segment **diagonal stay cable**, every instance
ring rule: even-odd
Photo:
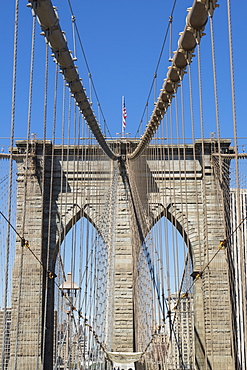
[[[33,251],[30,247],[28,240],[27,240],[23,237],[20,234],[14,227],[11,223],[1,211],[0,212],[0,213],[5,220],[12,229],[21,240],[21,246],[27,248],[43,268],[46,273],[48,274],[49,278],[53,278],[57,276],[53,273],[54,272],[49,271],[46,267]]]
[[[0,210],[0,214],[5,220],[9,226],[16,234],[19,237],[21,241],[21,246],[27,248],[42,267],[43,269],[47,274],[50,279],[53,279],[54,283],[59,290],[59,286],[58,284],[54,279],[57,277],[55,273],[48,270],[47,268],[37,256],[34,252],[30,247],[28,240],[25,239],[16,229],[2,212]],[[70,306],[72,311],[77,311],[79,317],[84,319],[84,326],[88,326],[90,331],[91,331],[96,341],[99,345],[102,350],[106,353],[106,350],[104,345],[99,341],[98,336],[95,330],[93,330],[93,327],[87,323],[88,320],[81,314],[81,310],[75,308],[70,298],[67,294],[63,292],[62,295],[68,302]]]
[[[92,78],[92,74],[90,70],[89,65],[87,60],[86,55],[82,42],[80,34],[76,23],[76,19],[74,17],[74,24],[76,31],[76,32],[80,46],[85,62],[88,73],[90,75],[92,86],[95,96],[99,105],[99,109],[102,115],[104,123],[106,127],[109,134],[110,138],[112,138],[110,131],[107,124],[106,123],[105,115],[104,114],[100,104],[99,103],[100,102],[99,99],[95,86],[94,82]],[[70,0],[68,0],[68,4],[71,12],[71,16],[75,17],[74,16],[74,12]]]
[[[146,100],[146,104],[141,117],[140,121],[135,137],[136,137],[139,132],[141,124],[143,120],[148,102],[150,98],[152,91],[159,67],[163,53],[167,39],[170,27],[170,24],[172,19],[176,4],[176,0],[174,0],[173,6],[169,17],[169,22],[167,26],[161,49],[158,59],[158,60],[153,77],[148,95]]]
[[[107,143],[103,134],[99,126],[87,96],[71,54],[68,48],[66,39],[61,29],[58,17],[50,0],[44,0],[40,2],[38,7],[36,0],[29,0],[28,6],[32,8],[32,10],[38,18],[42,32],[46,40],[49,44],[53,52],[53,56],[60,68],[69,86],[71,92],[83,116],[86,120],[89,127],[101,147],[108,157],[114,160],[118,160],[119,156],[114,154],[114,153]]]
[[[203,267],[201,271],[198,272],[193,282],[190,286],[186,291],[186,292],[182,294],[183,295],[179,297],[174,308],[175,309],[176,309],[181,299],[186,297],[187,296],[189,292],[198,280],[202,276],[205,271],[221,250],[226,248],[227,247],[227,243],[231,238],[234,235],[244,222],[246,219],[247,221],[247,216],[245,217],[244,217],[238,225],[232,232],[229,236],[219,243],[217,251],[214,254],[204,267]]]
[[[128,156],[129,160],[134,160],[139,157],[152,139],[171,103],[184,76],[186,67],[191,64],[194,55],[193,53],[196,47],[200,42],[201,38],[205,35],[203,32],[208,19],[208,15],[212,16],[215,8],[218,7],[217,0],[210,0],[205,4],[198,0],[195,0],[187,16],[184,30],[180,35],[178,42],[178,47],[173,57],[171,66],[168,67],[167,77],[164,81],[163,85],[148,124],[144,133],[142,136],[140,141],[133,153]]]
[[[34,257],[39,263],[47,274],[50,279],[54,279],[55,279],[56,275],[56,274],[48,270],[44,264],[43,264],[30,247],[30,246],[27,240],[23,237],[20,234],[14,227],[2,212],[0,210],[0,213],[5,220],[17,235],[21,240],[21,246],[27,248],[31,252]],[[62,293],[63,297],[67,300],[69,305],[70,305],[72,311],[77,311],[79,316],[79,317],[84,319],[84,326],[88,326],[93,335],[95,340],[99,345],[102,350],[106,353],[106,350],[103,344],[99,341],[98,336],[96,332],[93,328],[92,326],[87,323],[88,320],[82,316],[80,308],[78,311],[74,306],[70,298],[65,294],[67,293]],[[54,281],[54,283],[57,287],[59,290],[59,285],[57,284],[55,280]]]
[[[215,258],[222,249],[225,249],[227,243],[236,232],[241,226],[247,218],[247,216],[246,215],[228,237],[219,243],[217,251],[215,253],[208,262],[203,268],[196,276],[193,282],[187,290],[181,296],[179,295],[178,299],[174,307],[174,310],[176,310],[181,300],[182,299],[186,297],[197,281],[202,275],[204,272]],[[146,347],[143,352],[142,357],[147,351],[147,350],[153,342],[155,337],[155,336],[159,334],[162,326],[159,326],[157,331],[155,330],[150,341],[148,343]],[[174,326],[174,321],[173,323],[173,328]]]

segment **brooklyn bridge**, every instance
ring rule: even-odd
[[[247,227],[246,114],[245,31],[247,4],[242,0],[232,3],[228,0],[197,0],[180,4],[172,0],[165,2],[113,4],[97,2],[77,4],[71,0],[52,5],[51,0],[30,0],[25,5],[17,0],[1,4],[1,83],[0,222],[0,361],[2,370],[45,370],[72,369],[95,370],[220,370],[247,369],[246,346],[247,337],[246,284]],[[115,57],[127,44],[117,42],[117,23],[121,23],[129,37],[130,56]],[[144,49],[156,54],[153,71],[146,70]],[[135,71],[137,82],[127,70],[122,71],[123,61],[129,66],[131,55],[133,59],[130,69]],[[88,49],[98,74],[96,79],[87,59]],[[114,122],[109,124],[104,106],[110,117]],[[97,78],[102,92],[98,95]],[[104,27],[100,27],[100,19],[104,19]],[[151,21],[142,25],[145,17]],[[114,107],[117,98],[120,106]]]

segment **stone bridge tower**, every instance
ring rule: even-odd
[[[24,140],[18,142],[13,154],[17,164],[18,173],[17,216],[17,230],[28,242],[35,254],[51,274],[47,274],[38,261],[30,257],[30,251],[17,240],[15,262],[13,271],[11,353],[17,352],[17,356],[10,358],[9,368],[13,369],[16,362],[19,369],[41,369],[43,363],[46,370],[52,370],[53,352],[54,305],[54,271],[58,248],[70,228],[82,217],[86,217],[96,228],[111,248],[112,263],[114,267],[113,283],[114,287],[109,304],[109,333],[112,333],[110,351],[130,352],[138,351],[138,339],[135,332],[134,311],[134,264],[136,252],[153,225],[163,216],[168,218],[183,236],[192,255],[194,276],[198,274],[215,252],[215,248],[224,237],[225,220],[218,215],[219,203],[223,207],[223,198],[220,183],[216,178],[212,160],[213,146],[210,141],[200,141],[182,148],[175,146],[160,145],[155,147],[154,157],[152,144],[137,161],[129,161],[127,154],[137,144],[125,138],[122,142],[112,144],[121,156],[120,160],[114,162],[108,159],[98,146],[54,146],[49,142],[36,141],[31,143],[28,157],[26,153],[27,144]],[[214,260],[198,280],[194,287],[195,333],[195,354],[198,370],[217,369],[234,370],[231,342],[231,312],[229,300],[228,268],[224,252],[221,252]],[[169,156],[173,158],[174,167],[172,172],[165,167]],[[221,151],[229,151],[229,142],[224,139],[221,143]],[[166,190],[166,180],[173,178],[173,189]],[[77,172],[76,187],[73,182],[71,174]],[[146,227],[140,227],[144,218]],[[75,204],[75,191],[79,195]],[[183,157],[183,167],[178,159]],[[103,224],[112,225],[102,229]],[[73,159],[76,150],[77,162]],[[19,344],[16,350],[17,338]],[[195,210],[200,209],[199,215]]]

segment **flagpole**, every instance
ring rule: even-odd
[[[124,136],[124,129],[123,118],[123,114],[124,100],[124,96],[122,96],[122,102],[121,111],[122,113],[121,118],[122,118],[121,122],[122,128],[121,127],[122,135],[122,139]]]

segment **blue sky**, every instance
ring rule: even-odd
[[[128,0],[124,1],[100,0],[93,1],[71,0],[84,49],[103,112],[112,136],[121,131],[121,96],[125,96],[127,111],[127,131],[134,137],[143,113],[167,27],[174,0]],[[226,0],[219,2],[220,8],[216,9],[214,17],[220,120],[222,137],[233,137],[233,128],[231,102],[231,93],[229,81],[229,63],[227,33]],[[1,84],[0,83],[1,106],[1,137],[10,137],[13,48],[14,13],[15,0],[0,2]],[[15,136],[25,138],[27,129],[28,94],[32,16],[30,9],[26,7],[26,2],[21,1],[19,11],[19,31],[17,79],[17,91],[15,121]],[[246,118],[247,102],[246,95],[247,77],[245,63],[247,59],[247,51],[245,45],[247,4],[246,0],[232,1],[232,13],[233,27],[238,136],[246,137]],[[44,39],[37,24],[34,89],[31,131],[42,137],[43,131],[43,97],[44,75]],[[206,35],[201,41],[203,80],[205,137],[209,137],[211,131],[215,131],[215,110],[212,81],[212,73],[209,30],[207,24]],[[179,31],[183,30],[185,24],[186,8],[192,5],[192,0],[179,0],[174,10],[172,50],[176,50]],[[71,19],[67,0],[58,0],[53,4],[57,6],[62,28],[66,33],[69,44],[72,50]],[[167,39],[157,78],[157,96],[167,72],[169,53],[169,43]],[[196,81],[196,68],[197,62],[195,58],[192,64],[193,74],[194,107],[196,131],[196,136],[200,138],[199,122],[198,93]],[[88,91],[88,82],[87,71],[79,45],[77,45],[77,52],[79,72]],[[191,127],[189,121],[189,101],[188,93],[185,97],[186,103],[186,135],[191,138]],[[48,136],[51,136],[53,102],[50,96],[48,120]],[[1,139],[0,144],[6,153],[9,145],[9,139],[5,140]],[[58,114],[57,126],[58,136],[61,131],[61,119]],[[242,138],[239,143],[247,146],[247,138]],[[50,64],[54,67],[51,57]],[[154,93],[150,93],[153,100]],[[154,104],[150,100],[150,107]]]
[[[121,130],[121,96],[125,96],[127,111],[127,131],[134,137],[143,113],[167,27],[173,3],[173,0],[133,1],[85,1],[71,0],[73,9],[83,46],[103,112],[112,136]],[[229,63],[227,39],[226,1],[219,1],[220,8],[216,9],[214,17],[218,83],[220,110],[221,136],[233,137],[231,105],[231,94],[229,82]],[[26,137],[28,94],[32,14],[24,1],[19,4],[19,27],[16,120],[15,137]],[[1,54],[1,136],[7,137],[10,135],[11,107],[14,6],[14,0],[0,3],[1,20],[0,24]],[[245,69],[246,51],[244,46],[247,4],[246,0],[240,0],[236,3],[232,1],[232,13],[234,37],[236,91],[238,119],[238,135],[242,137],[247,136],[245,131],[246,103],[246,76]],[[35,64],[34,92],[31,131],[42,137],[43,121],[44,40],[37,25]],[[209,136],[210,132],[215,130],[215,114],[213,96],[209,29],[207,25],[206,34],[201,43],[202,51],[203,88],[205,100],[204,109],[205,136]],[[176,49],[179,32],[184,28],[187,8],[192,5],[192,0],[177,1],[173,18],[173,33],[172,50]],[[66,36],[72,50],[71,17],[67,0],[58,0],[52,3],[57,6],[62,29],[66,31]],[[169,52],[168,38],[158,71],[157,84],[157,96],[167,72]],[[198,94],[196,82],[196,57],[192,63],[193,73],[195,114],[196,136],[200,137],[199,122]],[[79,72],[89,95],[87,71],[78,42],[77,52]],[[52,103],[50,99],[48,127],[52,120]],[[149,117],[153,106],[154,93],[152,91],[150,104]],[[187,109],[186,118],[189,113],[188,93],[186,95]],[[189,123],[186,136],[191,137],[191,131]],[[58,114],[57,128],[62,125]],[[48,137],[52,131],[48,129]]]

